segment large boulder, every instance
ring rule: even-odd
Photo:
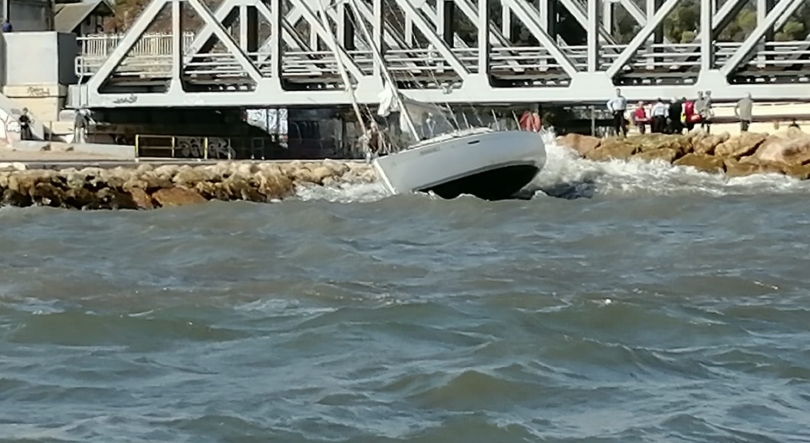
[[[644,161],[648,162],[656,160],[661,160],[666,162],[671,163],[677,159],[681,155],[680,151],[672,148],[664,148],[637,153],[630,158]]]
[[[799,180],[805,180],[810,179],[810,165],[781,165],[782,170],[786,175],[790,176]]]
[[[174,187],[156,190],[152,195],[152,199],[162,207],[179,206],[204,203],[207,201],[200,194],[190,189],[179,187]]]
[[[690,136],[678,135],[651,134],[633,137],[629,137],[627,141],[633,143],[637,146],[637,152],[643,153],[663,149],[670,149],[676,152],[678,156],[687,154],[692,151],[692,142]]]
[[[703,154],[691,153],[679,159],[674,162],[675,165],[692,167],[701,171],[712,173],[724,171],[724,162],[722,158]]]
[[[772,137],[767,140],[759,150],[752,156],[759,162],[781,163],[791,165],[802,165],[810,162],[810,136],[789,138]]]
[[[618,159],[620,160],[627,159],[638,152],[638,147],[634,144],[630,142],[623,142],[612,141],[603,143],[599,148],[589,152],[585,155],[585,158],[595,161],[607,161],[613,159]]]
[[[581,156],[585,156],[590,152],[598,148],[602,142],[601,138],[573,133],[558,137],[556,141],[559,146],[563,146],[571,149],[577,152]]]
[[[730,177],[736,177],[747,176],[755,174],[763,174],[767,173],[784,174],[784,170],[780,165],[772,164],[762,164],[754,162],[742,162],[732,158],[728,158],[724,160],[726,175]]]
[[[727,131],[718,135],[704,134],[698,135],[693,138],[693,149],[696,154],[713,155],[717,146],[727,141],[731,137]]]
[[[212,181],[214,177],[210,170],[200,167],[194,168],[187,166],[182,166],[172,178],[172,182],[177,185],[189,188],[193,188],[197,183],[205,181]]]
[[[55,207],[62,207],[65,197],[65,192],[51,184],[41,182],[36,184],[31,195],[33,201],[40,205]]]
[[[152,199],[143,189],[135,187],[130,189],[129,192],[131,198],[135,205],[139,209],[145,209],[147,210],[154,209],[154,204],[152,203]]]
[[[768,135],[757,133],[745,132],[722,143],[715,148],[714,154],[717,156],[739,159],[741,157],[754,153],[757,149],[766,139]]]

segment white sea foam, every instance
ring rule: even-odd
[[[551,133],[545,139],[547,158],[545,167],[530,186],[550,195],[558,196],[579,195],[653,195],[694,194],[713,195],[787,193],[810,191],[810,182],[804,182],[779,174],[759,174],[746,177],[729,178],[722,173],[710,174],[689,167],[677,166],[661,161],[650,162],[617,160],[598,162],[579,158],[575,152],[568,148],[557,145]]]
[[[571,198],[604,195],[626,196],[631,195],[736,195],[810,192],[810,181],[802,181],[778,174],[759,174],[746,177],[729,178],[723,174],[709,174],[690,167],[675,166],[662,161],[649,162],[617,160],[599,162],[582,159],[571,149],[557,145],[554,134],[549,132],[545,135],[546,165],[529,187],[538,196],[547,196]],[[381,183],[363,184],[343,184],[331,187],[304,187],[297,190],[297,196],[303,200],[325,200],[335,202],[369,202],[391,196]]]
[[[302,200],[306,201],[313,200],[325,200],[331,202],[347,203],[352,202],[367,202],[376,201],[391,195],[382,182],[375,182],[373,183],[343,183],[331,186],[301,186],[296,188],[296,196]]]

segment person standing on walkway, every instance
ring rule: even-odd
[[[681,101],[672,97],[668,112],[669,116],[669,129],[668,133],[673,134],[681,134],[683,126],[681,122],[681,118],[683,110],[683,106]]]
[[[644,135],[646,132],[646,127],[649,122],[650,124],[650,119],[645,108],[643,100],[638,104],[632,115],[632,119],[633,123],[638,127],[640,134]]]
[[[745,97],[738,101],[734,109],[735,115],[739,118],[740,122],[740,126],[741,132],[747,132],[752,121],[753,102],[752,97],[750,92]]]
[[[607,108],[613,115],[614,131],[615,129],[617,137],[620,133],[624,137],[626,137],[627,133],[625,114],[627,106],[627,102],[625,98],[621,93],[621,91],[618,87],[616,90],[616,96],[607,102]]]
[[[702,128],[705,128],[706,120],[706,99],[702,91],[698,91],[697,99],[694,102],[694,113],[701,123]]]
[[[82,108],[77,111],[75,116],[74,127],[74,143],[86,143],[87,128],[89,124],[89,118],[88,113],[89,113],[86,109]]]
[[[20,126],[20,139],[24,141],[27,140],[33,140],[32,132],[30,126],[31,122],[31,118],[28,114],[28,109],[23,107],[22,113],[18,119]]]
[[[712,106],[711,91],[706,91],[704,98],[704,105],[703,112],[700,113],[701,119],[701,127],[708,135],[710,132],[710,128],[714,114]]]
[[[667,105],[659,98],[653,106],[651,110],[652,121],[651,128],[651,133],[663,133],[665,129],[668,110]]]

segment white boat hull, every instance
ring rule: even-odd
[[[540,134],[526,131],[493,131],[484,129],[471,131],[455,136],[444,136],[424,141],[406,150],[376,158],[373,163],[378,174],[391,193],[396,194],[431,191],[445,198],[453,198],[465,193],[490,200],[509,198],[530,182],[545,164],[545,148]]]

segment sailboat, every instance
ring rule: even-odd
[[[417,102],[402,94],[393,80],[364,22],[357,13],[356,0],[347,0],[355,13],[356,20],[372,50],[372,55],[379,64],[386,84],[380,96],[379,116],[386,117],[392,113],[399,112],[400,127],[407,128],[410,140],[405,148],[375,157],[371,164],[392,195],[418,192],[431,193],[450,200],[465,194],[488,200],[500,200],[514,197],[535,178],[545,164],[545,149],[541,134],[527,131],[495,130],[485,126],[480,127],[470,126],[463,128],[448,117],[448,111],[436,105]],[[422,119],[418,129],[414,122],[414,114]],[[354,103],[353,89],[347,82],[347,87]],[[336,56],[339,65],[343,62],[336,50]],[[354,109],[361,118],[356,104]]]

